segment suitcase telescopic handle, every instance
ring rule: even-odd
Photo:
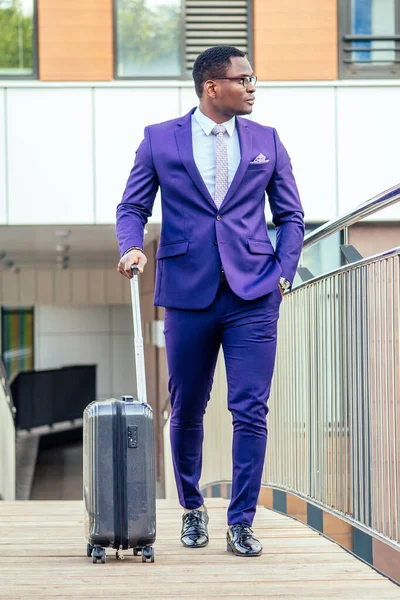
[[[147,402],[145,371],[144,350],[141,321],[139,288],[138,277],[139,270],[137,264],[131,266],[133,275],[131,281],[131,295],[133,320],[134,340],[134,346],[137,388],[138,400],[141,402]]]

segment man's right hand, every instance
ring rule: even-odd
[[[137,264],[139,269],[139,273],[143,273],[144,267],[147,263],[147,259],[145,255],[142,251],[135,249],[122,256],[118,264],[117,271],[129,279],[133,278],[132,267],[135,264]]]

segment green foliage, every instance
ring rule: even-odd
[[[22,11],[21,4],[18,0],[13,0],[13,2],[5,2],[0,0],[0,69],[32,69],[33,61],[33,24],[32,17],[24,15]]]
[[[143,66],[143,71],[147,70],[146,65],[162,62],[169,56],[177,56],[179,52],[180,34],[180,3],[175,0],[170,0],[170,3],[157,6],[149,7],[145,0],[118,0],[118,45],[123,62],[128,61],[140,62]]]

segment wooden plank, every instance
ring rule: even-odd
[[[82,502],[0,502],[0,599],[54,599],[61,600],[120,597],[128,596],[130,589],[135,598],[151,598],[155,600],[178,598],[242,598],[351,599],[356,597],[367,599],[400,598],[400,589],[375,571],[308,527],[287,517],[260,507],[253,527],[264,544],[264,553],[260,558],[243,561],[226,551],[226,509],[229,501],[212,498],[207,501],[210,517],[210,545],[203,549],[193,550],[185,549],[179,542],[180,523],[182,510],[176,502],[158,501],[157,520],[156,563],[142,564],[140,558],[127,551],[125,561],[116,561],[114,550],[107,550],[107,563],[94,565],[86,555]]]

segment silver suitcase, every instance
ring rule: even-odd
[[[92,557],[94,563],[106,561],[105,547],[115,548],[117,558],[123,558],[122,550],[132,548],[134,556],[141,554],[143,562],[154,561],[154,550],[152,546],[155,540],[156,526],[155,475],[154,454],[153,411],[146,401],[145,369],[139,298],[138,272],[134,267],[131,282],[137,385],[137,397],[125,396],[120,399],[93,402],[86,407],[83,417],[83,488],[85,512],[85,530],[87,542],[87,555]]]

